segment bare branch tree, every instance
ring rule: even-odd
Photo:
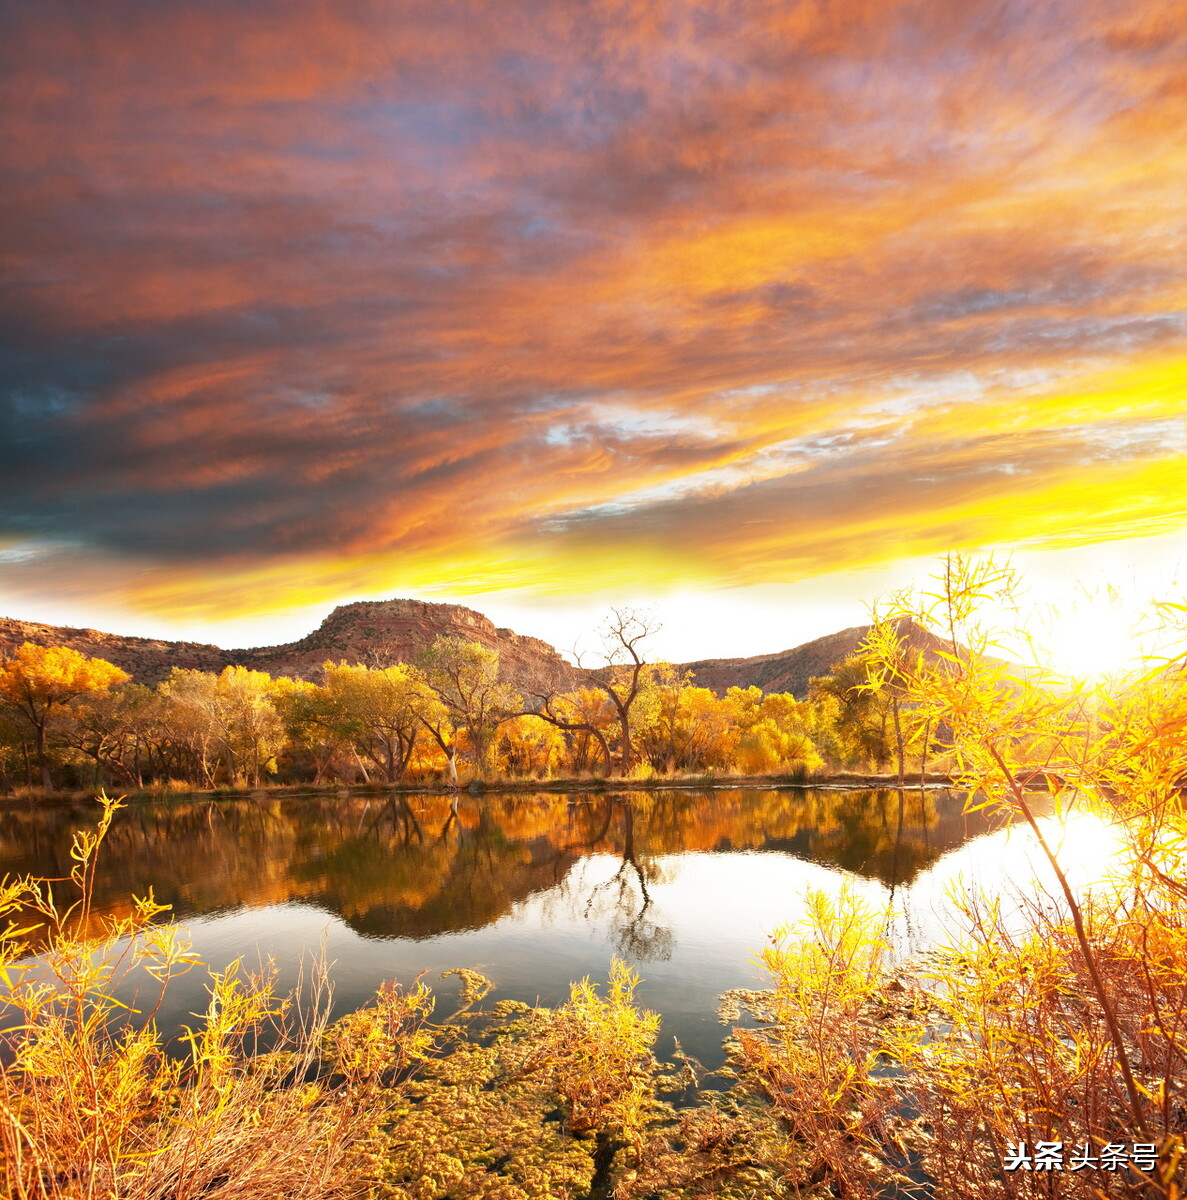
[[[641,643],[661,628],[653,615],[628,608],[614,608],[603,626],[606,666],[593,675],[593,681],[607,695],[617,714],[621,731],[619,771],[622,776],[628,775],[633,765],[634,755],[631,731],[631,710],[644,684],[646,663],[640,648]]]
[[[521,700],[511,686],[499,680],[499,658],[497,650],[457,637],[441,635],[420,657],[419,665],[426,682],[447,710],[455,729],[466,728],[475,765],[480,776],[485,777],[489,763],[489,750],[498,724],[516,714],[521,709]],[[446,754],[452,778],[456,779],[455,765],[456,741],[447,742],[432,724],[425,725]]]

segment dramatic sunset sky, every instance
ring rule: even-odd
[[[1181,596],[1187,537],[1187,6],[1179,0],[108,0],[1,0],[0,254],[0,615],[242,645],[297,637],[343,600],[405,596],[462,602],[566,648],[612,603],[652,604],[668,626],[666,652],[675,659],[775,650],[858,621],[878,592],[923,576],[944,551],[1013,548],[1047,597],[1070,575]]]

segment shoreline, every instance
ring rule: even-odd
[[[730,775],[680,776],[648,779],[610,778],[473,781],[467,785],[451,786],[443,783],[403,784],[362,783],[346,785],[293,784],[177,790],[148,788],[137,791],[107,790],[132,805],[196,798],[218,801],[253,798],[331,797],[337,795],[365,796],[436,795],[476,798],[487,796],[541,794],[566,795],[584,793],[606,794],[629,792],[747,790],[899,790],[898,774],[872,774],[852,772],[834,772],[820,775]],[[98,797],[100,789],[78,789],[43,792],[35,790],[0,796],[0,810],[93,803]],[[902,790],[947,790],[963,786],[948,773],[915,773],[904,776]],[[1046,781],[1038,778],[1027,789],[1046,792]]]

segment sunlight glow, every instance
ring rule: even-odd
[[[1125,847],[1119,828],[1095,813],[1073,811],[1047,820],[1045,832],[1068,877],[1082,886],[1098,885],[1119,876],[1120,857]],[[1046,872],[1046,864],[1042,863],[1039,869]]]
[[[1034,907],[1053,903],[1062,912],[1065,906],[1057,880],[1033,833],[1023,824],[1017,823],[966,843],[947,854],[912,884],[911,893],[917,900],[916,926],[932,941],[959,944],[977,927],[995,924],[1015,937],[1025,936],[1034,919]],[[1120,829],[1094,812],[1070,810],[1059,816],[1040,817],[1040,826],[1076,895],[1082,900],[1088,892],[1103,898],[1125,878],[1124,843]]]
[[[1131,670],[1139,664],[1143,653],[1139,614],[1123,602],[1117,592],[1109,594],[1082,594],[1053,610],[1046,620],[1046,636],[1040,635],[1040,650],[1045,650],[1050,666],[1062,676],[1076,681],[1095,682]]]

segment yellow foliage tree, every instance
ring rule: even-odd
[[[772,771],[799,768],[814,770],[822,765],[823,761],[813,742],[813,712],[811,703],[798,701],[789,693],[763,694],[757,686],[746,688],[733,687],[728,690],[727,699],[734,707],[734,716],[736,748],[734,761],[737,769],[746,774],[760,774]]]
[[[585,687],[558,696],[548,695],[541,697],[541,707],[536,715],[568,735],[568,769],[575,774],[582,774],[593,770],[596,757],[601,757],[607,776],[613,772],[613,758],[609,740],[616,723],[615,711],[609,699],[600,688]]]
[[[336,700],[327,689],[309,681],[282,678],[275,683],[273,702],[284,729],[291,751],[308,753],[313,768],[315,785],[324,783],[333,776],[335,760],[347,739]]]
[[[535,715],[521,715],[504,722],[500,727],[496,744],[497,766],[500,771],[513,775],[546,778],[564,760],[566,747],[563,733],[553,724]]]
[[[47,757],[47,735],[55,720],[74,699],[126,682],[131,676],[107,660],[89,657],[68,647],[45,647],[26,642],[9,658],[0,660],[0,701],[32,728],[42,785],[46,790],[52,787]]]
[[[680,771],[701,771],[731,767],[737,743],[736,706],[732,700],[717,697],[710,689],[691,686],[688,671],[682,673],[668,664],[661,664],[654,668],[645,682],[640,698],[640,710],[636,719],[638,745],[655,770],[667,772]]]
[[[859,767],[872,766],[878,770],[893,759],[895,746],[892,706],[888,691],[878,685],[879,667],[860,651],[831,666],[829,675],[811,678],[809,699],[818,709],[829,711],[833,726],[830,749],[846,764]]]
[[[255,787],[280,747],[285,730],[271,698],[278,685],[267,673],[229,665],[217,676],[200,671],[175,668],[159,688],[159,693],[166,701],[166,717],[173,723],[179,736],[189,743],[208,787],[214,782],[215,763],[221,761],[228,783],[241,779]]]
[[[500,681],[498,650],[454,636],[440,635],[420,657],[419,668],[428,686],[437,697],[454,728],[467,730],[469,751],[479,775],[485,776],[489,763],[489,753],[498,725],[520,709],[522,701],[509,684]],[[447,756],[451,779],[456,782],[456,743],[442,736],[443,718],[422,721]]]
[[[370,668],[364,665],[326,662],[323,666],[325,677],[325,692],[343,738],[373,763],[388,783],[396,783],[402,780],[427,729],[440,724],[447,715],[441,701],[432,693],[417,668],[401,663],[384,668]]]

